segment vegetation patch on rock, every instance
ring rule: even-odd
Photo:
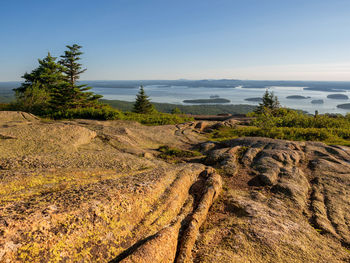
[[[161,152],[158,156],[158,157],[168,161],[179,161],[184,159],[189,158],[197,157],[203,155],[199,152],[195,151],[184,150],[172,147],[166,146],[168,145],[163,145],[158,148],[158,151]]]
[[[305,141],[321,141],[330,144],[350,145],[350,115],[343,116],[341,115],[332,116],[326,115],[322,115],[310,116],[298,111],[282,108],[271,110],[266,107],[263,111],[250,114],[250,116],[254,118],[248,126],[239,126],[232,128],[223,127],[213,131],[211,134],[211,138],[221,140],[246,136],[256,137],[256,136],[290,140]]]

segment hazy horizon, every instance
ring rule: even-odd
[[[124,82],[133,81],[182,81],[180,80],[187,81],[201,81],[205,80],[210,81],[228,80],[247,81],[268,82],[346,82],[344,83],[350,82],[350,80],[301,80],[295,79],[297,80],[287,79],[248,79],[226,78],[216,78],[218,79],[212,78],[194,79],[186,78],[180,78],[176,79],[81,79],[80,81],[84,82],[95,81],[93,82],[104,81],[126,81]],[[10,80],[0,81],[0,83],[13,82],[24,82],[24,79],[20,79],[18,80]]]

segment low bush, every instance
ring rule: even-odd
[[[224,140],[229,139],[240,137],[266,137],[276,139],[280,139],[300,141],[319,141],[324,142],[329,144],[333,144],[350,145],[350,129],[336,128],[310,128],[288,127],[273,127],[268,129],[259,127],[249,126],[248,127],[230,128],[222,128],[213,132],[211,135],[212,139],[220,140]]]
[[[287,127],[310,128],[346,128],[350,129],[350,113],[345,116],[341,115],[318,115],[316,116],[304,114],[303,112],[293,110],[284,108],[281,108],[273,112],[267,109],[263,112],[259,114],[255,113],[252,113],[248,115],[255,118],[253,122],[252,121],[252,126],[263,127]]]
[[[182,158],[189,158],[199,156],[201,155],[201,153],[194,151],[189,151],[171,147],[165,145],[159,147],[158,150],[161,153],[157,156],[160,158],[165,159],[163,160],[174,161],[179,160]]]
[[[0,103],[0,111],[12,110],[10,108],[10,104],[4,103]]]
[[[142,114],[130,112],[122,112],[113,108],[109,106],[104,106],[100,108],[84,108],[70,109],[62,111],[55,112],[46,116],[55,119],[75,119],[80,118],[85,119],[108,120],[125,120],[136,121],[146,125],[157,125],[176,124],[194,120],[188,117],[177,115],[168,114],[155,112],[151,114]]]
[[[210,134],[212,138],[218,140],[223,140],[232,138],[248,136],[253,137],[267,137],[276,139],[280,139],[302,141],[319,141],[332,144],[350,145],[350,113],[345,116],[341,115],[307,115],[302,112],[284,108],[275,109],[273,111],[266,108],[264,110],[258,113],[252,113],[248,115],[255,118],[253,120],[249,126],[243,126],[236,128],[222,128]]]
[[[58,111],[54,111],[49,109],[34,112],[30,112],[41,117],[46,118],[58,120],[61,119],[83,119],[106,120],[125,120],[136,121],[146,125],[162,125],[184,123],[184,122],[193,121],[194,119],[185,115],[177,114],[172,114],[156,112],[156,111],[150,114],[142,114],[131,112],[123,112],[112,107],[108,105],[101,104],[97,107],[89,107],[79,108],[63,109]],[[0,110],[4,110],[23,111],[23,109],[16,104],[12,103],[13,104],[0,104]]]
[[[162,103],[152,102],[152,103],[157,111],[167,113],[174,113],[174,108],[178,108],[181,112],[185,114],[202,115],[215,115],[223,113],[234,114],[245,114],[254,110],[257,106],[243,104],[239,105],[226,104],[204,105],[180,105],[176,104]],[[113,106],[111,107],[117,108],[123,111],[132,111],[134,102],[121,101],[117,100],[108,100],[100,99],[101,103],[107,104]],[[175,112],[176,114],[179,112]]]
[[[141,114],[130,112],[125,112],[121,117],[122,120],[130,120],[139,122],[146,125],[160,125],[175,124],[182,123],[195,120],[193,118],[181,115],[178,115],[163,113],[156,112],[151,114]]]
[[[92,107],[80,108],[76,108],[58,111],[46,114],[45,118],[46,117],[49,117],[55,119],[85,119],[106,120],[112,120],[121,119],[123,115],[121,112],[109,106],[103,106],[99,108]]]

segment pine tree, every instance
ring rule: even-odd
[[[172,109],[171,113],[174,114],[182,114],[182,111],[177,107],[176,107]]]
[[[269,92],[267,88],[262,98],[262,102],[259,105],[255,111],[256,113],[260,113],[264,112],[266,108],[272,111],[274,111],[280,108],[280,104],[277,97],[275,96],[273,92]]]
[[[79,50],[83,47],[76,44],[75,44],[71,46],[67,45],[68,50],[66,50],[63,56],[61,56],[62,59],[58,62],[64,67],[63,71],[66,75],[67,77],[67,81],[70,83],[71,87],[75,85],[77,80],[80,78],[80,74],[84,73],[87,69],[83,69],[81,64],[78,62],[81,58],[79,57],[84,53]]]
[[[92,92],[86,92],[92,88],[85,85],[77,85],[77,80],[79,80],[81,74],[87,70],[82,68],[82,64],[79,63],[80,57],[83,53],[79,50],[83,47],[76,44],[71,46],[67,45],[67,49],[59,62],[59,63],[63,68],[63,72],[65,75],[66,82],[61,85],[56,87],[53,94],[53,100],[50,102],[56,107],[61,107],[76,108],[80,107],[97,106],[98,104],[98,100],[103,96],[95,94]]]
[[[39,67],[35,69],[30,73],[26,73],[22,76],[25,80],[19,88],[14,89],[16,95],[20,97],[24,94],[26,90],[34,85],[39,88],[49,92],[55,87],[65,81],[65,77],[62,73],[63,67],[54,61],[58,58],[52,57],[49,52],[48,55],[43,59],[38,59]]]
[[[62,72],[63,67],[56,62],[56,58],[52,57],[50,53],[43,59],[38,59],[39,66],[30,73],[26,73],[21,77],[25,80],[19,88],[14,89],[16,98],[16,103],[18,107],[22,110],[32,112],[38,114],[48,108],[52,93],[55,88],[65,82],[65,77]]]
[[[153,113],[155,110],[154,106],[153,106],[145,92],[143,87],[141,84],[140,89],[140,90],[137,96],[136,95],[136,100],[134,105],[133,112],[137,113],[148,114]]]

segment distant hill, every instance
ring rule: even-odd
[[[136,88],[142,85],[157,85],[178,86],[201,87],[209,87],[213,88],[218,87],[218,88],[242,86],[245,88],[265,88],[270,86],[293,87],[303,87],[308,90],[313,90],[333,92],[342,92],[346,90],[350,90],[350,82],[332,81],[270,81],[248,80],[226,79],[214,79],[192,80],[180,79],[178,80],[103,80],[79,81],[83,84],[87,84],[93,87],[118,88]],[[14,82],[0,82],[0,91],[5,89],[10,90],[20,85],[20,82],[12,81]]]

